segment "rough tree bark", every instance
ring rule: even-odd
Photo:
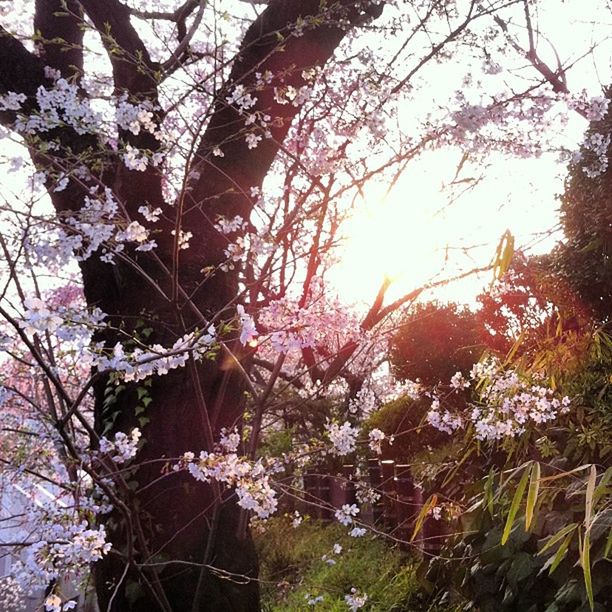
[[[264,139],[256,149],[249,150],[240,134],[244,119],[224,99],[235,84],[252,84],[258,71],[284,75],[286,85],[301,86],[303,69],[325,64],[351,27],[382,12],[382,3],[365,1],[273,0],[248,30],[226,85],[216,101],[213,114],[192,161],[191,182],[176,204],[177,219],[164,225],[154,254],[132,252],[112,266],[92,256],[81,265],[87,303],[102,308],[116,328],[134,333],[140,320],[155,330],[149,340],[165,345],[197,327],[205,328],[211,316],[230,321],[239,289],[235,272],[205,276],[201,270],[222,263],[225,240],[213,227],[218,215],[248,217],[253,203],[249,188],[261,185],[299,107],[275,104],[271,90],[260,94],[256,108],[278,118],[273,125],[273,139]],[[218,492],[178,473],[159,479],[164,459],[211,447],[221,428],[239,424],[244,408],[244,371],[249,369],[249,354],[233,344],[216,359],[175,371],[152,382],[148,424],[143,433],[146,442],[140,454],[136,490],[123,490],[128,507],[138,510],[131,518],[117,508],[106,524],[114,549],[123,555],[111,554],[95,566],[98,597],[102,610],[246,611],[259,610],[256,555],[249,534],[240,528],[240,512],[233,498],[218,500]],[[51,85],[44,72],[45,64],[57,69],[67,78],[83,73],[82,14],[99,32],[111,59],[116,94],[127,92],[132,100],[156,101],[159,70],[130,21],[129,9],[117,0],[36,0],[37,54],[31,53],[6,30],[0,30],[0,93],[11,91],[27,94],[26,110],[36,110],[35,91],[41,85]],[[81,136],[64,127],[43,136],[61,142],[59,152],[42,154],[32,146],[31,156],[40,168],[61,169],[78,157],[98,162],[95,179],[111,189],[133,219],[140,204],[163,205],[161,173],[152,167],[143,172],[128,171],[95,136]],[[115,400],[113,431],[125,431],[135,425],[136,390],[130,385]],[[48,194],[60,216],[80,208],[88,185],[72,180],[65,191]],[[106,427],[104,395],[108,380],[101,378],[95,386],[97,431]],[[120,137],[134,146],[154,150],[158,145],[150,134],[121,132]],[[177,225],[193,234],[190,248],[182,252],[171,232]],[[300,37],[292,34],[291,26],[300,18],[308,24]],[[16,113],[3,111],[0,120],[10,127]],[[211,157],[211,150],[221,143],[226,157]],[[107,331],[102,339],[113,346],[117,336]],[[343,28],[329,18],[343,18]]]

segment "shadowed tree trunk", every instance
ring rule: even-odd
[[[224,261],[227,239],[213,227],[219,215],[248,219],[254,202],[250,189],[261,185],[299,107],[276,104],[272,86],[259,92],[255,109],[273,116],[272,136],[250,150],[244,140],[244,117],[225,100],[236,85],[254,86],[256,72],[282,75],[283,85],[303,86],[302,70],[326,63],[349,29],[365,19],[378,16],[383,7],[367,1],[273,0],[248,29],[225,86],[214,103],[212,115],[188,168],[190,180],[171,211],[172,219],[162,217],[154,253],[128,252],[113,265],[101,261],[96,254],[80,264],[88,306],[102,308],[118,333],[107,331],[96,339],[114,347],[125,332],[133,336],[148,328],[146,341],[167,346],[186,333],[207,328],[209,320],[232,321],[239,289],[236,271],[208,273]],[[251,539],[232,494],[198,482],[183,473],[167,473],[165,462],[188,451],[210,450],[222,427],[240,426],[245,402],[245,374],[249,369],[249,352],[230,340],[213,361],[195,362],[152,381],[138,469],[120,493],[126,507],[116,507],[105,525],[114,550],[94,567],[101,610],[246,611],[259,610],[257,560]],[[0,93],[11,91],[28,95],[24,111],[36,111],[36,89],[53,85],[43,67],[49,65],[68,78],[83,74],[83,14],[99,33],[111,60],[116,94],[129,93],[129,100],[158,103],[157,86],[164,69],[150,59],[146,46],[130,22],[129,9],[117,0],[36,1],[37,55],[30,52],[5,30],[0,30]],[[110,188],[131,219],[140,205],[164,206],[161,172],[150,166],[143,172],[129,171],[107,145],[93,135],[79,135],[66,126],[42,135],[61,144],[59,150],[43,153],[31,143],[31,156],[40,169],[59,171],[79,159],[95,170],[90,181],[71,180],[65,191],[48,193],[58,214],[66,215],[79,209],[88,190],[96,181]],[[124,431],[138,425],[138,383],[129,384],[109,403],[109,376],[101,376],[94,387],[97,433]],[[119,138],[135,147],[155,151],[159,145],[150,133],[119,130]],[[181,251],[177,243],[180,230],[191,232],[190,248]],[[0,111],[1,122],[10,126],[15,118],[15,111]],[[222,144],[224,157],[214,157],[210,152]],[[300,20],[305,25],[299,36],[292,27]],[[186,2],[186,10],[194,10],[198,3]],[[156,120],[163,120],[163,110],[157,110]]]

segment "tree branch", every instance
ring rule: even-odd
[[[81,5],[99,33],[112,65],[115,87],[117,94],[126,92],[131,96],[141,100],[146,99],[157,104],[157,83],[154,75],[159,69],[159,65],[152,61],[147,48],[130,22],[130,9],[117,0],[80,0]]]
[[[0,26],[0,95],[12,92],[26,95],[27,99],[22,106],[25,112],[35,109],[35,95],[38,88],[42,85],[49,85],[50,81],[44,75],[44,62],[26,49],[22,43],[14,37],[6,30]],[[14,110],[2,110],[0,114],[0,123],[9,126],[15,121],[17,114]]]
[[[218,266],[225,260],[226,238],[215,233],[213,226],[218,216],[249,218],[254,201],[249,188],[261,185],[288,131],[292,121],[300,109],[300,105],[277,103],[274,88],[301,87],[308,84],[301,73],[309,68],[322,66],[329,60],[349,29],[345,24],[355,25],[365,19],[378,16],[382,11],[382,4],[371,2],[359,3],[359,9],[354,1],[346,0],[327,5],[315,0],[296,2],[273,0],[248,29],[225,86],[218,95],[209,124],[197,149],[184,196],[187,201],[181,222],[193,235],[192,242],[199,247],[181,253],[181,268],[187,276],[190,270],[201,279],[202,264]],[[228,104],[227,99],[238,84],[258,99],[248,114],[270,115],[269,135],[261,128],[245,125],[246,117],[235,104]],[[207,294],[225,295],[224,303],[232,299],[232,274],[225,274],[225,280],[215,276],[205,284]],[[260,139],[256,148],[248,148],[245,136],[251,128]],[[274,81],[263,86],[257,83],[256,73],[271,73]],[[158,240],[161,250],[172,254],[172,244]],[[214,157],[211,152],[219,146],[222,150],[224,157]]]
[[[39,57],[47,65],[58,70],[64,78],[77,77],[83,74],[83,22],[81,6],[74,0],[36,0],[35,7],[34,25],[39,51]]]

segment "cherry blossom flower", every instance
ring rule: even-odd
[[[347,421],[340,425],[332,422],[328,422],[325,427],[327,436],[332,444],[331,453],[340,456],[346,455],[354,452],[359,431],[359,427],[354,427]]]
[[[344,597],[350,611],[355,612],[366,604],[368,597],[366,593],[360,594],[355,588],[351,588],[351,592]]]
[[[343,525],[347,526],[353,523],[353,518],[359,514],[359,509],[356,504],[343,504],[341,508],[335,511],[335,518]]]

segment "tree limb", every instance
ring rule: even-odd
[[[83,23],[81,6],[74,0],[36,0],[35,5],[34,25],[40,58],[45,64],[59,71],[64,78],[77,77],[81,76],[83,72]]]

